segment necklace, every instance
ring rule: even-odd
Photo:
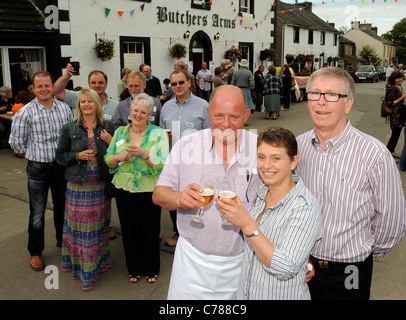
[[[88,126],[88,125],[84,120],[83,123],[88,132],[92,132],[94,133],[95,128],[96,124],[97,123],[93,122],[90,124],[93,126]]]
[[[141,134],[148,125],[148,123],[146,123],[140,130],[136,131],[133,126],[131,126],[131,130],[136,134],[137,134],[141,137],[144,137],[146,133],[146,131],[143,135]]]

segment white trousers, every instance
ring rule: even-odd
[[[229,257],[211,255],[206,255],[195,248],[183,237],[179,236],[175,252],[168,294],[168,300],[233,300],[237,299],[237,292],[241,269],[242,258],[243,252],[237,256]]]

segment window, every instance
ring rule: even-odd
[[[313,30],[310,30],[309,28],[308,33],[308,44],[313,44]]]
[[[254,0],[239,0],[239,14],[241,17],[242,13],[247,13],[252,14],[255,18],[254,11]]]
[[[25,90],[29,84],[32,84],[32,77],[37,71],[46,70],[45,57],[45,49],[41,47],[0,47],[0,60],[1,64],[0,73],[0,86],[6,85],[11,87],[13,96],[14,96],[21,90]]]
[[[320,40],[320,44],[323,45],[325,44],[325,33],[323,30],[321,33]]]
[[[298,27],[294,27],[293,36],[293,42],[295,43],[299,43],[300,41],[300,28]]]
[[[338,39],[338,35],[336,34],[334,34],[333,43],[334,46],[337,46]]]
[[[210,0],[192,0],[191,3],[191,8],[198,9],[209,10],[211,9]]]
[[[139,71],[139,65],[143,63],[150,64],[150,39],[142,37],[120,37],[120,49],[121,69],[126,67],[134,71]]]
[[[249,0],[240,0],[240,12],[250,13],[250,11]]]

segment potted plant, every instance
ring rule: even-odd
[[[242,58],[242,54],[240,50],[234,46],[231,47],[231,48],[225,51],[224,56],[225,59],[229,59],[230,61],[234,63],[241,60]]]
[[[93,49],[96,53],[97,57],[103,61],[108,61],[112,59],[114,55],[114,45],[115,41],[114,40],[110,40],[103,38],[99,38],[98,40],[93,47]]]
[[[285,58],[287,62],[287,64],[291,64],[293,62],[294,58],[295,57],[291,54],[286,54]]]
[[[271,48],[266,48],[264,51],[266,52],[267,58],[268,61],[272,61],[275,57],[275,49]]]
[[[187,49],[185,45],[181,43],[176,43],[170,47],[168,51],[170,56],[173,58],[179,59],[185,57],[187,52]]]

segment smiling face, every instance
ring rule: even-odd
[[[96,91],[99,96],[104,95],[107,88],[107,83],[103,74],[99,73],[94,73],[90,76],[89,80],[89,84],[88,82],[90,88]]]
[[[143,83],[143,82],[139,76],[135,76],[133,77],[129,77],[127,81],[128,81],[128,88],[129,92],[133,98],[139,94],[144,92],[145,86],[146,88],[146,83]]]
[[[33,86],[32,90],[36,97],[39,102],[44,105],[48,102],[52,101],[53,97],[54,89],[54,84],[52,83],[52,79],[48,76],[40,75],[36,75],[33,81]]]
[[[79,107],[81,112],[84,116],[91,115],[95,115],[98,107],[96,101],[84,94],[81,94],[79,98]]]
[[[224,144],[233,144],[241,133],[241,131],[250,114],[250,110],[246,106],[244,98],[244,93],[238,87],[230,86],[221,86],[216,89],[212,96],[208,110],[211,123],[211,128],[213,132],[213,135],[217,142]]]
[[[131,107],[130,116],[132,121],[132,125],[138,128],[140,128],[144,127],[147,123],[151,116],[150,112],[150,108],[142,103],[137,103],[139,104],[136,104]]]
[[[265,142],[262,142],[257,149],[257,168],[260,175],[263,181],[269,186],[275,187],[279,186],[288,185],[291,183],[291,176],[292,172],[296,167],[298,163],[298,156],[296,155],[292,158],[289,156],[285,147],[277,147],[272,145]]]
[[[341,98],[336,102],[327,102],[323,94],[318,101],[308,101],[308,109],[315,126],[319,139],[326,140],[334,138],[345,128],[347,121],[347,116],[351,109],[353,102],[353,98]],[[319,76],[312,81],[311,86],[308,91],[313,92],[346,94],[344,81],[338,78]]]
[[[179,101],[184,100],[188,98],[190,94],[189,90],[191,86],[190,80],[188,80],[186,75],[182,72],[178,72],[180,73],[174,73],[170,76],[170,80],[173,92],[178,99]]]

